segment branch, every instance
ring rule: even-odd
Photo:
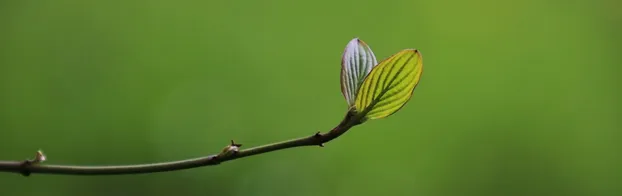
[[[228,146],[219,154],[191,159],[177,161],[147,164],[108,166],[82,166],[60,165],[50,165],[40,164],[39,155],[36,160],[16,161],[0,161],[0,172],[7,172],[20,173],[25,176],[29,176],[32,173],[73,175],[112,175],[135,174],[152,173],[181,170],[213,165],[217,165],[223,162],[284,149],[306,146],[319,146],[323,147],[323,144],[332,140],[338,137],[354,126],[361,124],[361,118],[353,112],[349,110],[342,122],[330,131],[323,134],[319,132],[309,137],[305,137],[274,143],[251,148],[243,150],[238,150],[241,145],[233,142]]]

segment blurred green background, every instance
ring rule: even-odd
[[[621,88],[622,14],[620,1],[543,1],[539,0],[505,1],[482,0],[470,1],[288,1],[280,0],[246,1],[97,1],[72,0],[40,1],[4,0],[0,2],[0,160],[24,160],[40,148],[48,155],[50,164],[108,165],[170,161],[216,153],[233,138],[247,147],[313,134],[316,130],[329,130],[341,120],[347,108],[339,87],[340,57],[349,39],[359,37],[369,44],[380,60],[406,48],[418,48],[423,54],[425,71],[412,99],[402,110],[389,118],[372,121],[356,127],[324,148],[297,148],[237,160],[215,167],[145,175],[88,177],[82,176],[36,175],[26,178],[10,173],[0,173],[0,195],[257,195],[263,196],[370,195],[480,196],[485,195],[622,195],[622,121]]]

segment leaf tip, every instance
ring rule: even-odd
[[[367,43],[362,40],[358,38],[354,38],[359,42],[357,43],[364,47],[369,47],[368,44],[365,44]]]

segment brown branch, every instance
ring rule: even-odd
[[[332,140],[338,137],[354,126],[362,123],[360,115],[355,115],[353,111],[349,111],[341,123],[330,131],[323,134],[319,132],[311,136],[274,143],[242,150],[238,150],[241,145],[235,144],[232,140],[232,144],[228,146],[219,154],[191,159],[177,161],[147,164],[110,166],[81,166],[59,165],[52,165],[42,164],[31,160],[21,161],[0,161],[0,172],[7,172],[20,173],[27,177],[32,173],[75,175],[112,175],[133,174],[152,173],[181,170],[213,165],[217,165],[223,162],[284,149],[306,146],[323,146],[323,144]]]

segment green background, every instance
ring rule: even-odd
[[[26,178],[10,173],[0,173],[0,195],[264,195],[268,196],[371,195],[479,196],[484,195],[622,195],[622,121],[621,88],[622,14],[620,1],[543,1],[539,0],[505,1],[482,0],[468,1],[284,1],[95,1],[73,0],[40,1],[2,0],[0,4],[0,160],[23,160],[41,148],[48,156],[50,164],[108,165],[170,161],[216,153],[233,138],[247,147],[313,134],[316,130],[329,130],[341,120],[347,108],[339,86],[340,57],[349,39],[359,37],[369,44],[380,60],[406,48],[417,48],[422,52],[425,71],[413,97],[404,108],[389,118],[371,121],[355,128],[322,148],[310,147],[285,150],[233,161],[214,167],[145,175],[88,177],[82,176],[36,175]]]

